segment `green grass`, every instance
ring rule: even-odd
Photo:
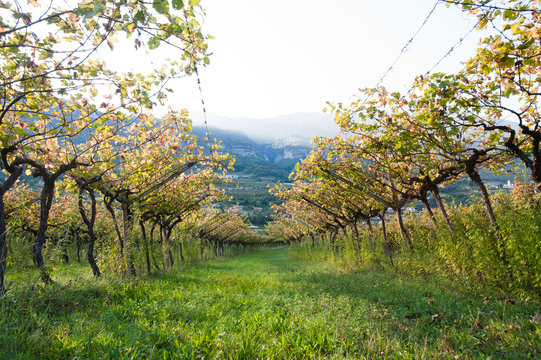
[[[13,285],[8,296],[0,300],[0,359],[74,359],[137,359],[141,358],[234,359],[301,359],[310,358],[351,359],[488,358],[539,358],[541,354],[541,325],[531,318],[541,311],[539,303],[496,298],[486,294],[466,293],[446,280],[407,277],[381,272],[348,271],[327,263],[308,263],[289,259],[286,247],[182,269],[175,273],[157,275],[132,281],[105,279],[98,281],[88,278],[89,269],[83,266],[62,267],[53,273],[56,283],[45,289],[38,285],[21,284],[35,281],[35,275],[26,275],[21,271],[11,274]]]

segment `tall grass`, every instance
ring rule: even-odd
[[[234,258],[218,260],[131,280],[106,275],[100,280],[91,278],[88,265],[60,266],[54,271],[56,282],[43,288],[35,271],[35,284],[30,285],[28,271],[12,271],[11,280],[15,282],[7,296],[0,300],[0,359],[320,359],[481,359],[490,358],[526,359],[540,357],[541,347],[538,338],[541,325],[535,316],[539,309],[538,303],[518,301],[514,304],[479,291],[463,291],[450,280],[431,278],[426,279],[383,271],[350,271],[327,261],[296,261],[288,258],[288,249],[284,248]]]
[[[325,259],[352,268],[361,268],[384,269],[413,274],[446,276],[466,286],[490,288],[512,296],[541,298],[541,199],[539,195],[521,188],[512,194],[500,193],[493,195],[493,203],[499,228],[497,232],[490,224],[481,201],[477,199],[467,206],[450,206],[449,211],[452,224],[457,236],[451,233],[440,215],[436,214],[436,227],[426,213],[421,216],[411,216],[405,219],[406,228],[411,237],[415,251],[410,251],[402,241],[397,224],[392,221],[387,224],[388,236],[386,247],[380,226],[376,226],[376,231],[369,240],[368,227],[362,227],[358,235],[349,229],[336,238],[335,252],[331,251],[324,235],[319,238],[315,247],[311,247],[311,239],[307,239],[292,250],[297,258],[312,259]]]

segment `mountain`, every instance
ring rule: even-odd
[[[332,115],[323,113],[298,113],[268,118],[238,118],[228,117],[212,114],[208,114],[207,121],[208,125],[218,129],[228,130],[243,129],[244,133],[256,142],[266,144],[272,143],[277,139],[281,139],[288,138],[299,145],[310,146],[311,139],[315,136],[325,136],[329,137],[334,136],[339,133],[339,128],[334,122]],[[201,125],[204,123],[202,114],[194,113],[191,115],[195,125]]]
[[[295,136],[289,136],[277,139],[272,142],[263,143],[254,141],[251,137],[240,131],[234,130],[226,130],[213,127],[208,127],[211,138],[215,138],[222,143],[222,151],[234,155],[236,159],[235,172],[248,174],[249,173],[260,176],[265,175],[271,177],[276,177],[281,179],[286,178],[293,169],[296,163],[303,158],[309,153],[311,148],[303,137]],[[193,131],[199,138],[204,138],[206,133],[206,127],[202,126],[194,126]]]
[[[295,164],[309,153],[311,149],[309,140],[304,136],[291,135],[265,141],[256,141],[250,136],[238,130],[227,130],[209,126],[208,130],[211,139],[215,139],[222,143],[222,151],[229,153],[235,157],[234,171],[228,174],[234,179],[232,183],[225,186],[226,192],[231,198],[222,205],[244,214],[253,225],[264,226],[271,218],[272,210],[271,205],[279,201],[268,191],[279,182],[288,182],[290,173],[294,170]],[[194,126],[193,133],[203,140],[207,132],[207,126]]]

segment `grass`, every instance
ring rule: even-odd
[[[444,279],[409,277],[382,272],[349,271],[328,263],[310,263],[289,259],[287,247],[181,269],[177,272],[130,281],[108,278],[98,281],[88,278],[89,269],[84,266],[63,267],[53,272],[57,283],[47,288],[27,284],[37,278],[21,271],[11,274],[13,285],[8,296],[0,300],[0,359],[22,359],[165,359],[171,358],[202,359],[303,359],[307,358],[352,359],[486,358],[531,359],[541,357],[540,303],[520,301],[460,290]]]

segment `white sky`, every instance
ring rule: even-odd
[[[203,30],[216,38],[210,41],[211,64],[200,70],[204,98],[208,112],[230,117],[269,117],[300,112],[321,112],[327,101],[349,103],[359,88],[374,86],[419,27],[435,4],[437,0],[381,0],[377,1],[355,0],[276,0],[272,1],[254,0],[201,0],[206,13],[203,22]],[[448,7],[440,3],[426,25],[415,38],[394,68],[382,84],[393,90],[406,91],[415,77],[426,72],[463,36],[474,26],[476,19],[462,12],[455,6]],[[170,99],[174,106],[187,108],[192,112],[201,112],[201,101],[195,78],[178,80],[173,87],[175,94]],[[460,70],[462,62],[473,55],[480,35],[476,30],[435,70],[451,72]]]

